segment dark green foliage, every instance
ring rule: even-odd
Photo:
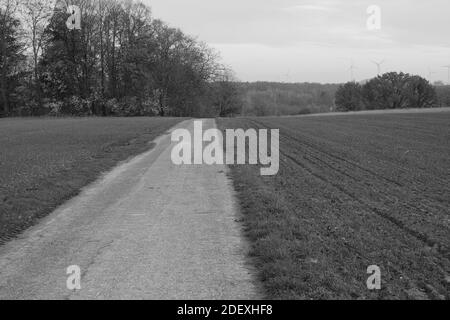
[[[70,3],[80,7],[82,16],[81,30],[69,30],[66,25],[68,16],[66,0],[57,0],[53,11],[47,12],[50,19],[47,26],[43,29],[41,48],[35,67],[29,66],[25,69],[32,77],[22,86],[23,92],[29,92],[22,103],[9,106],[14,90],[8,87],[0,91],[9,98],[0,100],[3,110],[14,109],[14,115],[90,115],[147,116],[152,115],[171,116],[189,116],[206,114],[219,115],[212,101],[224,95],[219,89],[225,90],[229,93],[237,93],[229,90],[233,84],[213,84],[224,69],[218,64],[215,52],[202,43],[175,28],[170,27],[163,22],[152,18],[150,8],[140,1],[116,0],[75,0]],[[21,27],[19,20],[11,18],[15,22],[9,24],[9,29],[1,28],[8,40],[7,45],[13,47],[20,37],[14,32]],[[12,75],[10,71],[18,65],[19,58],[7,60],[8,78],[1,82],[20,86],[11,80]],[[14,50],[9,48],[1,51],[14,54]],[[236,100],[238,96],[232,96],[230,100]]]
[[[242,96],[239,89],[238,84],[233,82],[224,80],[216,82],[211,85],[211,89],[212,95],[211,102],[217,113],[220,117],[227,117],[236,115],[241,114],[243,105],[242,100]]]
[[[20,101],[20,95],[18,91],[26,74],[23,65],[26,57],[23,54],[24,46],[19,40],[19,31],[20,23],[18,19],[13,16],[10,8],[5,7],[0,7],[0,116],[4,115],[9,115],[14,108],[17,107]]]
[[[208,48],[182,33],[180,30],[169,27],[162,22],[151,18],[150,9],[140,2],[103,2],[97,6],[92,0],[83,6],[83,30],[69,31],[65,25],[67,14],[62,10],[56,10],[46,31],[47,40],[41,62],[46,93],[48,98],[64,101],[63,113],[69,113],[131,116],[132,115],[191,115],[197,101],[211,76],[211,65],[214,59],[208,59],[210,52]],[[74,108],[73,103],[76,99],[72,97],[78,97],[83,105],[96,101],[97,106]]]
[[[329,112],[334,110],[334,98],[338,85],[332,84],[304,83],[284,83],[262,82],[257,82],[253,83],[239,83],[243,93],[243,115],[259,116],[282,115],[293,115],[315,113]]]
[[[407,88],[408,108],[432,108],[437,106],[438,101],[436,92],[433,86],[425,79],[419,76],[410,76],[409,79]]]
[[[364,87],[364,101],[368,109],[395,109],[408,108],[408,85],[410,76],[403,73],[387,73],[368,82]]]
[[[339,111],[373,110],[390,109],[419,108],[430,108],[438,106],[438,100],[435,89],[427,80],[419,76],[402,73],[390,72],[372,79],[362,86],[356,83],[352,82],[346,84],[341,87],[336,94],[336,104]]]
[[[445,85],[447,86],[439,86],[435,87],[438,99],[438,102],[441,107],[450,107],[450,85]]]
[[[336,93],[336,98],[335,102],[337,107],[337,111],[357,111],[363,109],[362,100],[362,88],[360,84],[353,82],[349,82],[341,86],[340,86]]]

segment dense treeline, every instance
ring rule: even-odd
[[[334,97],[339,85],[333,84],[301,83],[284,83],[262,82],[254,83],[240,83],[243,97],[243,106],[242,111],[243,115],[262,116],[285,115],[292,115],[327,112],[333,111],[334,107]]]
[[[444,107],[450,107],[450,86],[431,86],[424,78],[401,73],[388,73],[370,80],[363,84],[352,82],[344,84],[288,83],[259,82],[253,83],[239,83],[243,100],[242,114],[255,116],[292,115],[338,111],[386,109],[395,108],[422,108],[439,106]]]
[[[133,0],[56,0],[0,0],[0,65],[1,79],[0,114],[7,115],[157,115],[166,116],[224,115],[240,113],[239,97],[223,98],[223,90],[228,90],[228,94],[237,94],[230,72],[218,63],[218,55],[204,44],[159,20],[152,18],[150,7]],[[67,11],[68,4],[80,6],[82,19],[81,30],[70,30],[65,24],[70,15]]]
[[[436,94],[437,92],[438,102],[440,107],[450,107],[450,85],[442,85],[438,86],[435,86]]]
[[[370,110],[393,109],[418,108],[431,108],[440,106],[440,102],[435,88],[425,79],[419,76],[402,73],[390,72],[379,76],[370,80],[362,85],[355,82],[349,82],[340,86],[336,94],[335,102],[337,107],[337,111],[349,111]]]

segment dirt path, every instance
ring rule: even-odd
[[[322,113],[302,115],[298,115],[294,117],[305,117],[336,116],[360,115],[365,115],[400,114],[410,114],[433,113],[439,113],[450,112],[450,107],[443,107],[439,108],[432,108],[410,109],[395,109],[373,110],[352,111],[346,112],[340,112]],[[291,116],[281,116],[284,117],[293,117]]]
[[[154,149],[118,167],[46,218],[37,226],[29,230],[19,238],[0,248],[0,299],[246,299],[258,298],[251,271],[245,260],[246,248],[237,219],[236,206],[231,185],[227,178],[225,166],[174,166],[170,159],[171,147],[170,134],[159,138]],[[68,291],[66,270],[69,265],[78,265],[82,272],[81,291]],[[214,120],[204,120],[204,129],[215,126]],[[177,126],[193,129],[193,121],[187,121]]]

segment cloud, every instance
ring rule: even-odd
[[[295,70],[303,70],[297,73],[297,80],[306,79],[326,81],[345,80],[348,75],[335,65],[344,63],[346,71],[349,59],[354,58],[360,65],[360,77],[370,76],[374,69],[369,59],[381,60],[389,57],[389,67],[393,69],[427,74],[428,65],[450,65],[450,38],[447,33],[450,28],[450,0],[435,0],[426,2],[421,0],[322,0],[188,0],[145,0],[152,6],[154,15],[215,46],[221,50],[225,61],[233,67],[243,79],[278,79],[280,73],[285,74],[290,66],[295,66]],[[368,6],[375,3],[382,8],[382,29],[378,31],[369,31],[366,27]]]
[[[335,10],[335,9],[330,7],[318,5],[306,4],[304,5],[299,5],[288,7],[283,8],[280,10],[290,12],[307,11],[314,11],[327,12]]]

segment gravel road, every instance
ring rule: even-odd
[[[0,299],[255,299],[259,298],[252,271],[246,258],[246,244],[243,239],[239,215],[231,184],[227,179],[227,167],[202,165],[180,166],[173,165],[170,158],[172,146],[169,133],[158,138],[155,147],[150,151],[122,164],[83,190],[81,194],[68,202],[16,239],[0,247]],[[81,290],[69,290],[66,285],[67,277],[66,270],[72,264],[81,268]],[[193,120],[182,122],[177,126],[193,130]],[[203,120],[205,129],[215,126],[214,120]]]

